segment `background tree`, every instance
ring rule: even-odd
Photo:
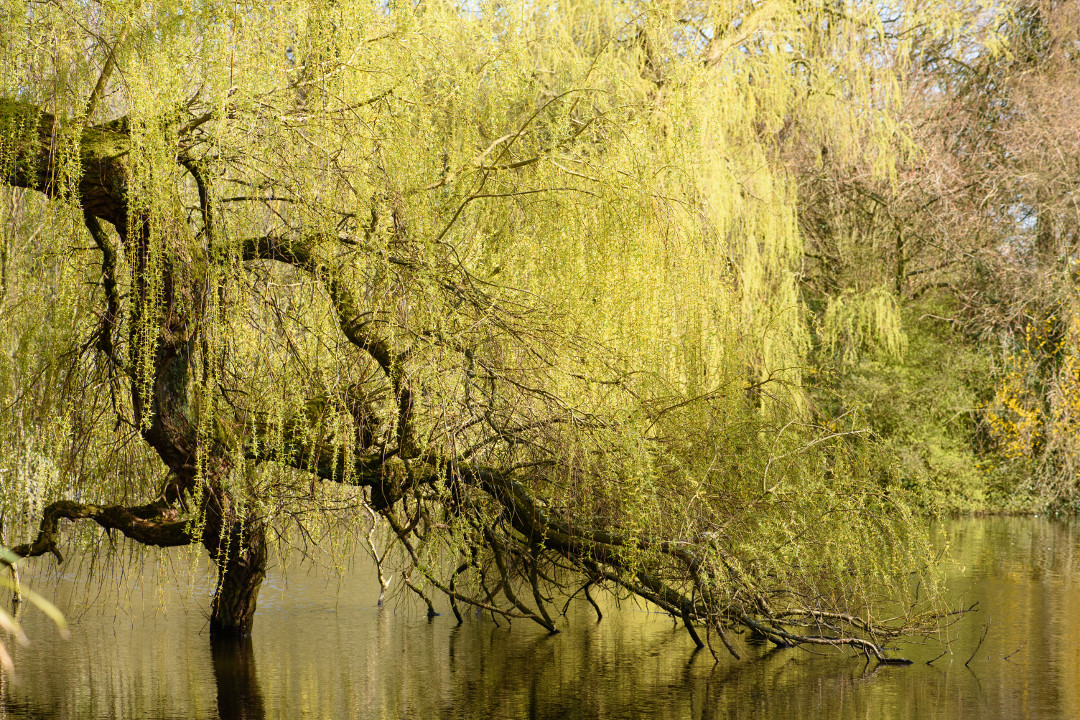
[[[1002,348],[1025,331],[1014,323],[1016,311],[1032,297],[1060,284],[1033,259],[1035,228],[1027,199],[1046,192],[1032,190],[1033,173],[1019,168],[1020,138],[1046,137],[1054,124],[1028,117],[1034,127],[1014,135],[1012,129],[1028,111],[1021,111],[1016,88],[1032,62],[1023,30],[1036,8],[1022,5],[973,7],[966,20],[907,44],[895,43],[886,57],[901,68],[897,120],[907,130],[892,179],[873,175],[869,161],[849,165],[798,147],[787,159],[800,185],[800,223],[807,241],[803,292],[814,315],[814,359],[828,370],[814,380],[816,402],[826,415],[857,409],[887,446],[898,454],[904,483],[916,489],[926,503],[956,510],[1032,507],[1026,475],[1002,456],[1002,446],[989,422],[1002,372]],[[1045,144],[1047,169],[1067,156]],[[1036,503],[1054,502],[1057,493],[1045,493]],[[1062,32],[1069,24],[1063,14],[1054,23]]]
[[[1076,255],[1080,216],[1077,212],[1077,173],[1080,168],[1080,138],[1071,117],[1080,93],[1080,67],[1076,44],[1080,35],[1080,11],[1074,3],[1024,2],[1002,30],[1008,41],[1009,58],[997,67],[980,67],[977,76],[994,88],[995,113],[987,113],[988,136],[982,156],[986,169],[977,177],[997,220],[984,285],[993,288],[988,296],[996,302],[971,302],[973,323],[1001,345],[994,392],[986,413],[987,435],[1003,458],[1024,479],[1019,487],[1041,505],[1073,508],[1077,500],[1078,449],[1075,444],[1078,398],[1076,383],[1077,352]]]
[[[796,152],[788,162],[801,181],[800,222],[807,239],[806,297],[816,316],[816,356],[834,372],[817,384],[817,396],[826,414],[854,406],[871,407],[867,422],[902,457],[905,479],[928,499],[956,509],[1067,506],[1076,502],[1075,417],[1075,181],[1078,144],[1071,109],[1076,103],[1076,3],[1023,3],[992,8],[906,49],[899,119],[910,128],[895,183],[872,177],[865,166],[851,169],[826,157],[817,163]]]
[[[59,1],[4,4],[0,115],[0,173],[13,189],[4,202],[3,388],[4,506],[27,541],[11,548],[17,556],[60,555],[61,520],[88,520],[149,546],[203,545],[220,570],[209,622],[213,638],[247,634],[271,549],[347,543],[371,515],[388,526],[407,585],[431,604],[432,593],[507,617],[526,617],[555,632],[553,591],[603,587],[654,603],[739,653],[729,631],[750,631],[776,642],[851,645],[881,658],[883,639],[932,622],[932,602],[910,598],[910,572],[926,573],[930,558],[922,527],[850,422],[808,416],[802,381],[809,335],[796,277],[802,256],[794,180],[776,151],[789,123],[835,158],[875,157],[872,173],[893,172],[895,68],[867,62],[889,40],[875,5],[637,3],[421,5],[350,2],[240,7]],[[890,27],[919,26],[928,18],[914,11]]]

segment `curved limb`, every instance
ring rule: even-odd
[[[116,505],[103,506],[63,500],[52,503],[45,508],[37,536],[33,542],[16,545],[10,548],[11,553],[20,557],[31,557],[52,553],[60,564],[64,559],[57,546],[61,519],[74,520],[91,519],[104,529],[118,531],[142,544],[163,547],[184,546],[192,543],[193,539],[188,530],[188,521],[180,518],[180,512],[163,501],[157,501],[143,505],[129,507]],[[8,565],[12,564],[0,556],[0,564]]]
[[[346,338],[355,346],[364,351],[375,360],[392,386],[397,402],[397,430],[398,452],[404,457],[415,457],[417,453],[413,431],[412,414],[414,403],[413,392],[405,373],[405,361],[408,356],[408,349],[395,347],[394,343],[376,332],[370,320],[371,314],[362,312],[358,301],[342,281],[321,262],[319,246],[327,242],[340,243],[337,239],[318,237],[295,241],[277,236],[269,235],[264,237],[247,239],[242,244],[241,254],[244,260],[271,260],[285,263],[306,271],[323,282],[338,318],[339,325]]]

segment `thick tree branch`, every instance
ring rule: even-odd
[[[89,519],[108,530],[118,530],[126,536],[142,544],[163,547],[190,545],[193,539],[188,530],[189,524],[186,519],[181,519],[179,510],[162,501],[129,507],[115,505],[104,506],[66,501],[56,501],[46,507],[41,521],[36,539],[32,542],[11,547],[9,552],[20,557],[29,557],[52,553],[60,563],[64,559],[58,548],[60,519],[72,520]],[[0,564],[10,565],[0,556]]]
[[[102,253],[102,284],[106,298],[106,308],[96,345],[112,362],[114,366],[125,367],[115,355],[114,336],[119,323],[121,303],[117,281],[118,250],[109,238],[96,217],[88,213],[84,213],[84,222],[91,236]]]
[[[740,625],[764,636],[780,646],[811,644],[852,647],[871,654],[881,662],[898,662],[887,657],[873,637],[895,635],[890,629],[846,613],[825,613],[812,609],[774,613],[763,600],[759,612],[753,613],[737,605],[720,606],[711,596],[710,587],[721,580],[706,570],[704,562],[705,548],[688,543],[677,544],[657,539],[583,527],[571,527],[542,507],[525,487],[507,474],[493,469],[459,466],[457,475],[470,484],[480,487],[503,506],[514,528],[522,537],[522,543],[533,548],[541,541],[544,548],[557,553],[585,572],[591,567],[593,572],[684,620],[687,625],[697,621],[716,627],[726,647],[737,656],[723,632],[723,623]],[[675,573],[679,586],[690,588],[691,594],[684,594],[659,574],[629,563],[619,548],[632,548],[669,557],[684,569],[684,574]],[[832,634],[803,634],[792,632],[781,625],[800,616],[833,621]],[[737,585],[746,581],[737,575],[733,580]],[[701,601],[691,600],[694,589]],[[696,643],[700,641],[695,632],[690,632]],[[855,632],[845,632],[843,626]],[[545,628],[548,624],[537,620]]]
[[[404,458],[416,456],[416,445],[413,432],[412,414],[414,405],[413,393],[405,373],[405,360],[408,355],[407,349],[396,348],[390,340],[377,333],[370,319],[370,314],[362,311],[354,295],[345,285],[321,260],[317,254],[318,238],[308,242],[294,241],[277,236],[269,235],[264,237],[247,239],[242,244],[242,257],[246,260],[271,260],[285,263],[304,270],[324,283],[337,316],[342,332],[353,345],[369,354],[377,363],[391,384],[397,400],[397,415],[398,450]]]
[[[8,98],[0,98],[0,137],[14,146],[9,150],[12,161],[9,176],[0,179],[13,186],[37,190],[52,198],[67,190],[75,191],[85,213],[107,220],[123,232],[126,227],[126,192],[128,175],[127,158],[131,142],[122,121],[84,128],[80,124],[63,122],[32,104]],[[69,180],[65,173],[66,155],[74,150],[76,138],[81,168],[76,187],[65,187]]]
[[[122,33],[113,45],[108,48],[108,54],[96,84],[87,101],[84,114],[87,122],[90,120],[101,100],[103,96],[109,80],[116,66],[116,50],[124,41],[126,34]]]

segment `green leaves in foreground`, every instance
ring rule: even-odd
[[[15,597],[29,602],[46,614],[57,626],[63,637],[68,637],[67,623],[61,611],[52,603],[40,595],[20,586],[17,580],[0,577],[0,587],[8,589],[15,593]],[[0,629],[20,644],[25,645],[30,642],[14,615],[0,608]],[[14,665],[10,655],[2,640],[0,640],[0,667],[9,674],[14,674]],[[20,558],[5,548],[0,545],[0,562],[11,569]]]

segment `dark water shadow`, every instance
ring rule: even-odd
[[[261,690],[258,682],[251,638],[240,640],[216,640],[211,643],[213,670],[217,688],[217,701],[219,717],[223,720],[265,720],[265,709]]]

